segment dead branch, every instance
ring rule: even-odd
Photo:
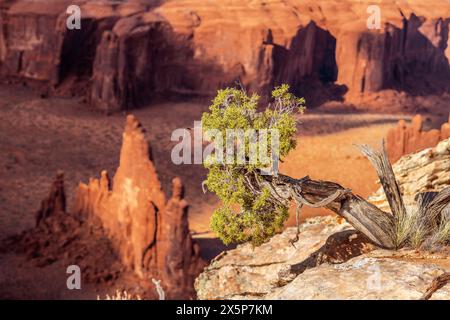
[[[367,157],[374,167],[376,171],[390,207],[394,217],[398,220],[402,220],[406,215],[406,211],[401,193],[391,165],[389,161],[385,147],[384,140],[382,142],[382,151],[376,151],[365,145],[357,146],[363,154]]]
[[[392,209],[393,214],[388,213],[381,210],[361,197],[354,194],[349,190],[334,182],[312,180],[308,177],[296,179],[280,174],[276,176],[259,175],[247,176],[246,181],[248,188],[256,194],[260,193],[263,188],[267,188],[271,195],[271,200],[274,205],[288,206],[292,200],[297,204],[296,218],[298,222],[301,206],[306,205],[312,207],[326,207],[346,219],[354,228],[362,233],[377,245],[384,248],[391,249],[396,248],[396,228],[398,216],[407,215],[398,185],[384,148],[378,153],[363,145],[361,151],[367,156],[374,166],[383,186]],[[298,237],[298,233],[292,241],[293,243]]]
[[[438,290],[443,287],[448,283],[450,282],[450,273],[448,272],[447,272],[439,276],[434,279],[433,280],[431,284],[427,289],[426,291],[420,299],[423,300],[429,300],[434,293]]]
[[[271,193],[272,198],[278,203],[288,203],[292,201],[299,203],[299,199],[305,199],[307,203],[314,204],[320,204],[324,207],[329,209],[346,219],[352,225],[376,244],[381,247],[391,249],[395,247],[395,223],[392,215],[381,210],[370,203],[334,182],[312,180],[308,178],[296,179],[280,174],[277,177],[273,176],[261,176],[263,180],[261,186],[267,186]]]
[[[298,224],[301,206],[322,207],[329,209],[342,217],[356,229],[363,234],[375,244],[382,248],[393,249],[406,245],[405,240],[399,240],[399,229],[407,214],[401,192],[385,150],[383,142],[381,151],[375,151],[367,146],[359,146],[360,150],[373,164],[384,190],[392,212],[385,212],[349,190],[336,183],[327,181],[313,180],[307,176],[299,179],[280,174],[276,176],[262,175],[258,172],[247,175],[245,181],[249,190],[258,196],[265,187],[270,193],[270,202],[275,206],[279,205],[288,206],[293,200],[297,206],[296,214],[297,226],[297,233],[291,244],[297,240],[299,231]],[[438,218],[450,202],[450,187],[434,194],[422,195],[418,202],[424,216]]]
[[[426,211],[427,215],[428,217],[429,215],[430,220],[436,223],[440,222],[441,218],[441,214],[444,209],[449,205],[450,201],[450,187],[447,187],[439,192],[435,194],[435,195],[432,200],[427,203],[424,204],[424,209],[423,207],[422,211]]]

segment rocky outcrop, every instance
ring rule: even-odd
[[[304,299],[333,300],[362,299],[379,300],[383,299],[390,300],[420,300],[434,279],[450,270],[450,265],[448,261],[448,253],[430,254],[420,254],[411,251],[395,252],[376,250],[367,254],[356,257],[342,264],[324,264],[316,268],[307,270],[285,286],[274,290],[263,298],[270,299]],[[450,299],[450,286],[445,286],[432,294],[431,299],[446,300]]]
[[[133,115],[127,117],[120,157],[120,164],[113,179],[109,179],[106,171],[102,171],[100,179],[90,179],[88,184],[80,183],[77,192],[74,210],[67,211],[63,175],[59,172],[51,187],[49,195],[43,200],[36,214],[36,227],[21,234],[7,239],[5,243],[0,243],[0,251],[15,251],[24,254],[40,268],[58,261],[64,265],[77,264],[80,268],[84,279],[90,282],[114,282],[127,283],[140,290],[139,294],[145,298],[157,298],[153,279],[161,286],[167,299],[189,299],[195,297],[193,282],[204,266],[199,247],[193,240],[189,231],[188,216],[188,204],[183,198],[183,187],[180,178],[174,178],[172,182],[172,194],[168,198],[163,191],[155,168],[149,157],[149,146],[142,127]]]
[[[66,199],[64,185],[64,176],[62,172],[58,172],[58,173],[49,193],[49,196],[41,201],[41,205],[39,209],[35,215],[36,219],[36,226],[39,226],[40,223],[45,220],[56,212],[66,212]]]
[[[58,173],[51,187],[48,196],[42,201],[39,209],[36,213],[36,226],[19,234],[3,239],[0,243],[0,252],[14,252],[24,256],[33,266],[33,271],[40,270],[35,267],[43,268],[59,262],[61,266],[78,265],[80,269],[83,283],[113,284],[124,272],[123,266],[117,256],[98,219],[84,220],[79,216],[66,211],[65,201],[64,178],[62,171]],[[147,298],[156,298],[151,289],[148,285],[143,293]],[[62,289],[66,290],[65,284]],[[134,283],[138,283],[137,278]],[[132,273],[129,277],[133,278]]]
[[[35,80],[46,84],[51,91],[58,93],[65,89],[66,93],[81,94],[87,94],[86,90],[80,91],[80,82],[89,84],[92,75],[97,46],[100,42],[103,32],[112,29],[116,21],[121,17],[135,14],[149,9],[151,5],[133,1],[118,6],[105,2],[95,2],[84,0],[51,0],[47,1],[33,0],[2,0],[0,4],[0,26],[1,30],[0,39],[0,71],[3,76]],[[81,18],[80,29],[69,30],[66,25],[66,21],[69,15],[66,11],[70,5],[78,5],[81,11]]]
[[[93,67],[92,89],[90,97],[92,105],[96,108],[107,112],[133,108],[145,104],[157,95],[167,94],[176,95],[183,94],[197,95],[212,94],[226,78],[221,69],[206,61],[200,62],[195,59],[193,49],[188,38],[193,35],[176,34],[168,21],[161,16],[152,12],[119,19],[111,31],[105,31],[97,48],[97,52]]]
[[[415,197],[419,192],[432,191],[440,191],[450,185],[450,138],[439,142],[435,147],[425,149],[415,153],[404,156],[397,161],[393,166],[394,173],[398,182],[406,205],[411,206],[415,205]],[[373,203],[385,211],[389,211],[390,209],[385,197],[384,191],[380,188],[368,199]]]
[[[449,21],[448,17],[439,17],[428,19],[416,16],[422,14],[411,12],[409,7],[398,7],[400,17],[395,17],[388,4],[380,7],[385,25],[379,30],[363,30],[356,28],[352,30],[344,30],[338,40],[338,54],[337,58],[339,70],[338,81],[346,84],[350,90],[347,98],[356,102],[365,95],[389,88],[401,90],[414,94],[424,94],[448,90],[448,81],[450,72],[447,54],[445,50],[448,40],[448,29]],[[354,26],[358,22],[353,22]]]
[[[407,126],[404,120],[400,120],[395,128],[390,129],[387,134],[386,141],[386,147],[389,158],[391,162],[395,162],[403,156],[427,148],[436,146],[439,141],[450,138],[450,117],[447,123],[442,124],[441,129],[433,129],[429,131],[424,131],[422,127],[423,125],[423,120],[420,115],[416,115],[412,120],[410,126]]]
[[[318,4],[312,1],[295,2],[289,1],[211,1],[189,0],[152,2],[141,0],[129,0],[118,4],[114,2],[68,1],[46,1],[44,6],[39,0],[2,0],[0,4],[0,69],[4,75],[44,81],[58,92],[86,93],[94,107],[108,112],[123,109],[129,109],[147,103],[157,95],[210,96],[219,88],[234,84],[237,79],[247,88],[265,95],[276,85],[288,82],[297,94],[305,95],[310,104],[318,104],[330,99],[345,99],[352,101],[386,88],[401,90],[414,94],[447,91],[450,77],[448,42],[449,19],[444,14],[449,5],[441,1],[430,6],[426,0],[397,2],[393,0],[380,3],[382,24],[379,29],[368,29],[366,25],[370,1],[328,1]],[[82,26],[80,30],[65,30],[66,9],[69,4],[79,4],[82,14]]]
[[[298,241],[292,246],[288,240],[295,238],[295,228],[289,228],[281,234],[275,236],[268,242],[258,247],[254,247],[250,244],[239,245],[236,249],[224,252],[214,259],[211,263],[196,280],[195,285],[198,297],[202,299],[231,299],[262,298],[273,290],[290,282],[307,269],[314,268],[323,263],[341,263],[372,249],[372,245],[363,237],[355,232],[349,224],[331,217],[308,219],[302,226]]]
[[[90,179],[88,184],[81,183],[78,188],[75,212],[86,219],[99,218],[122,263],[127,269],[132,270],[143,279],[151,277],[159,279],[170,297],[175,298],[185,297],[192,293],[192,285],[194,278],[201,270],[203,263],[200,258],[198,245],[194,243],[189,232],[187,212],[187,203],[182,198],[183,188],[179,177],[173,180],[172,196],[167,200],[163,191],[155,169],[149,158],[149,146],[139,122],[130,114],[127,118],[120,157],[120,164],[112,182],[108,177],[107,172],[103,171],[100,179]]]
[[[303,224],[299,239],[294,248],[288,241],[295,236],[295,228],[288,228],[282,234],[275,236],[268,242],[259,247],[253,248],[247,244],[239,246],[216,257],[200,276],[196,279],[195,286],[199,299],[334,299],[420,299],[434,278],[450,270],[449,254],[448,250],[432,254],[409,251],[389,251],[376,249],[371,245],[346,223],[340,222],[331,217],[310,220]],[[450,287],[446,286],[433,293],[432,299],[450,299]]]

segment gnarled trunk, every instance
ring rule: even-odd
[[[252,190],[258,192],[264,188],[268,188],[271,194],[271,202],[286,206],[292,201],[297,202],[297,223],[300,208],[304,205],[328,208],[345,219],[355,228],[380,247],[388,249],[395,249],[405,245],[405,240],[400,236],[402,223],[405,219],[407,214],[401,192],[385,149],[383,140],[382,151],[375,151],[367,146],[359,146],[360,151],[372,162],[382,185],[392,213],[385,212],[349,190],[334,182],[312,180],[308,177],[296,179],[284,175],[270,176],[256,174],[253,180],[248,178],[247,182]],[[450,188],[446,188],[440,192],[429,196],[430,201],[418,201],[417,205],[421,216],[435,224],[439,223],[441,213],[450,204]]]
[[[276,176],[265,176],[262,184],[269,187],[273,196],[277,196],[282,201],[288,202],[292,200],[297,202],[299,199],[303,199],[312,204],[316,204],[324,201],[327,202],[323,207],[328,208],[345,219],[356,229],[365,235],[378,246],[389,249],[395,248],[395,221],[393,215],[385,212],[365,200],[359,196],[354,194],[349,190],[334,182],[312,180],[307,177],[300,179],[295,179],[282,175]],[[327,199],[335,199],[328,202]]]

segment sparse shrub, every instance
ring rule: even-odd
[[[418,202],[416,208],[412,207],[408,208],[406,217],[398,221],[397,228],[397,242],[399,247],[406,246],[414,248],[435,248],[444,245],[450,245],[450,216],[446,210],[443,210],[441,214],[437,217],[427,210],[421,209],[422,203]]]
[[[255,245],[261,244],[281,229],[288,216],[288,208],[282,205],[278,205],[269,200],[270,195],[268,190],[264,189],[256,195],[245,182],[258,168],[267,167],[259,160],[254,163],[219,163],[216,153],[205,160],[205,166],[209,171],[205,184],[209,190],[217,194],[223,204],[220,208],[214,211],[211,221],[211,227],[225,244],[250,241]],[[262,129],[277,129],[279,134],[279,147],[277,156],[281,158],[287,155],[296,145],[295,135],[297,131],[296,124],[296,114],[302,114],[305,108],[305,99],[296,97],[289,93],[289,85],[283,85],[274,89],[272,93],[273,102],[264,111],[258,112],[259,95],[248,96],[244,90],[229,88],[219,91],[208,111],[202,115],[202,126],[204,131],[211,130],[219,130],[224,138],[228,129],[240,129],[244,130],[253,129],[257,132]],[[265,137],[267,141],[266,155],[269,159],[272,151],[270,145],[271,137],[270,133]],[[244,137],[245,155],[249,154],[251,140],[249,136]],[[213,143],[215,137],[209,137]]]

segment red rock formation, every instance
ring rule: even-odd
[[[58,172],[55,180],[52,186],[48,197],[42,200],[41,205],[39,209],[35,214],[36,220],[36,226],[39,226],[40,223],[45,220],[56,212],[66,212],[66,199],[64,187],[64,176],[62,172]]]
[[[63,173],[59,171],[51,187],[49,194],[41,203],[40,209],[36,212],[36,224],[35,228],[23,231],[21,234],[10,237],[0,243],[0,252],[11,251],[22,254],[37,267],[45,267],[58,261],[62,267],[75,264],[80,267],[83,280],[92,283],[110,283],[118,278],[123,270],[123,267],[106,236],[104,230],[99,223],[98,219],[83,220],[80,216],[66,212],[65,203],[64,178]],[[146,291],[142,292],[147,298],[155,298],[153,287],[148,286]],[[135,278],[135,284],[139,281]]]
[[[436,146],[439,141],[446,139],[450,137],[450,115],[448,123],[442,125],[440,130],[434,129],[427,131],[422,131],[422,118],[420,115],[416,115],[412,120],[411,125],[407,126],[404,120],[400,120],[396,128],[393,128],[388,131],[386,139],[386,148],[391,162],[395,162],[402,156],[408,154],[427,148]]]
[[[205,264],[201,258],[199,246],[191,239],[188,221],[188,206],[183,197],[183,187],[180,178],[173,179],[172,194],[168,200],[163,191],[154,166],[149,157],[149,147],[141,126],[133,116],[129,115],[126,121],[120,158],[120,164],[112,181],[108,177],[106,171],[102,171],[100,179],[90,179],[88,184],[80,183],[77,192],[75,210],[67,213],[66,208],[63,174],[59,172],[51,188],[49,195],[43,200],[36,214],[36,227],[11,238],[4,243],[0,243],[0,250],[12,250],[24,254],[39,266],[44,266],[60,260],[63,265],[76,264],[80,266],[84,279],[94,282],[114,281],[123,275],[126,282],[145,291],[138,293],[147,298],[156,298],[156,291],[152,279],[160,280],[167,299],[186,299],[196,297],[193,285],[195,278],[201,271]]]
[[[382,24],[380,29],[368,30],[366,22],[369,15],[366,10],[371,1],[353,1],[329,0],[318,3],[311,1],[218,1],[184,0],[161,2],[129,0],[122,3],[60,0],[42,3],[35,0],[0,0],[0,67],[2,74],[45,81],[60,88],[66,83],[69,88],[79,89],[77,82],[82,81],[89,87],[88,95],[94,107],[106,111],[129,109],[146,103],[157,94],[211,95],[219,88],[239,80],[248,88],[264,95],[275,85],[284,82],[290,83],[298,94],[320,95],[326,98],[341,98],[347,88],[346,99],[352,101],[387,88],[402,90],[413,94],[447,90],[450,77],[448,41],[448,4],[443,1],[436,1],[431,4],[426,0],[384,1],[380,4]],[[70,4],[80,4],[82,13],[82,30],[65,30],[66,7]],[[338,90],[329,83],[339,85]]]
[[[162,285],[169,297],[185,297],[193,292],[192,285],[196,275],[200,272],[203,264],[199,256],[199,247],[192,241],[189,231],[186,202],[182,198],[182,187],[180,179],[174,179],[172,196],[168,201],[163,191],[155,169],[149,158],[148,144],[140,125],[132,115],[127,117],[120,158],[120,165],[114,177],[111,190],[107,173],[103,171],[100,179],[91,179],[87,185],[81,183],[78,189],[77,196],[76,213],[89,219],[98,217],[112,242],[124,266],[135,273],[144,280],[150,277],[162,280]]]
[[[44,82],[52,91],[66,81],[70,83],[61,89],[78,94],[84,94],[86,91],[78,92],[79,87],[78,82],[82,81],[88,83],[92,73],[93,64],[97,46],[104,31],[112,29],[114,23],[119,17],[145,10],[151,6],[141,6],[133,1],[125,6],[119,6],[118,10],[113,10],[113,4],[98,3],[85,0],[50,0],[46,1],[32,0],[0,0],[0,71],[3,76],[16,77]],[[81,7],[81,29],[68,30],[66,26],[67,8],[71,5],[77,5]]]

